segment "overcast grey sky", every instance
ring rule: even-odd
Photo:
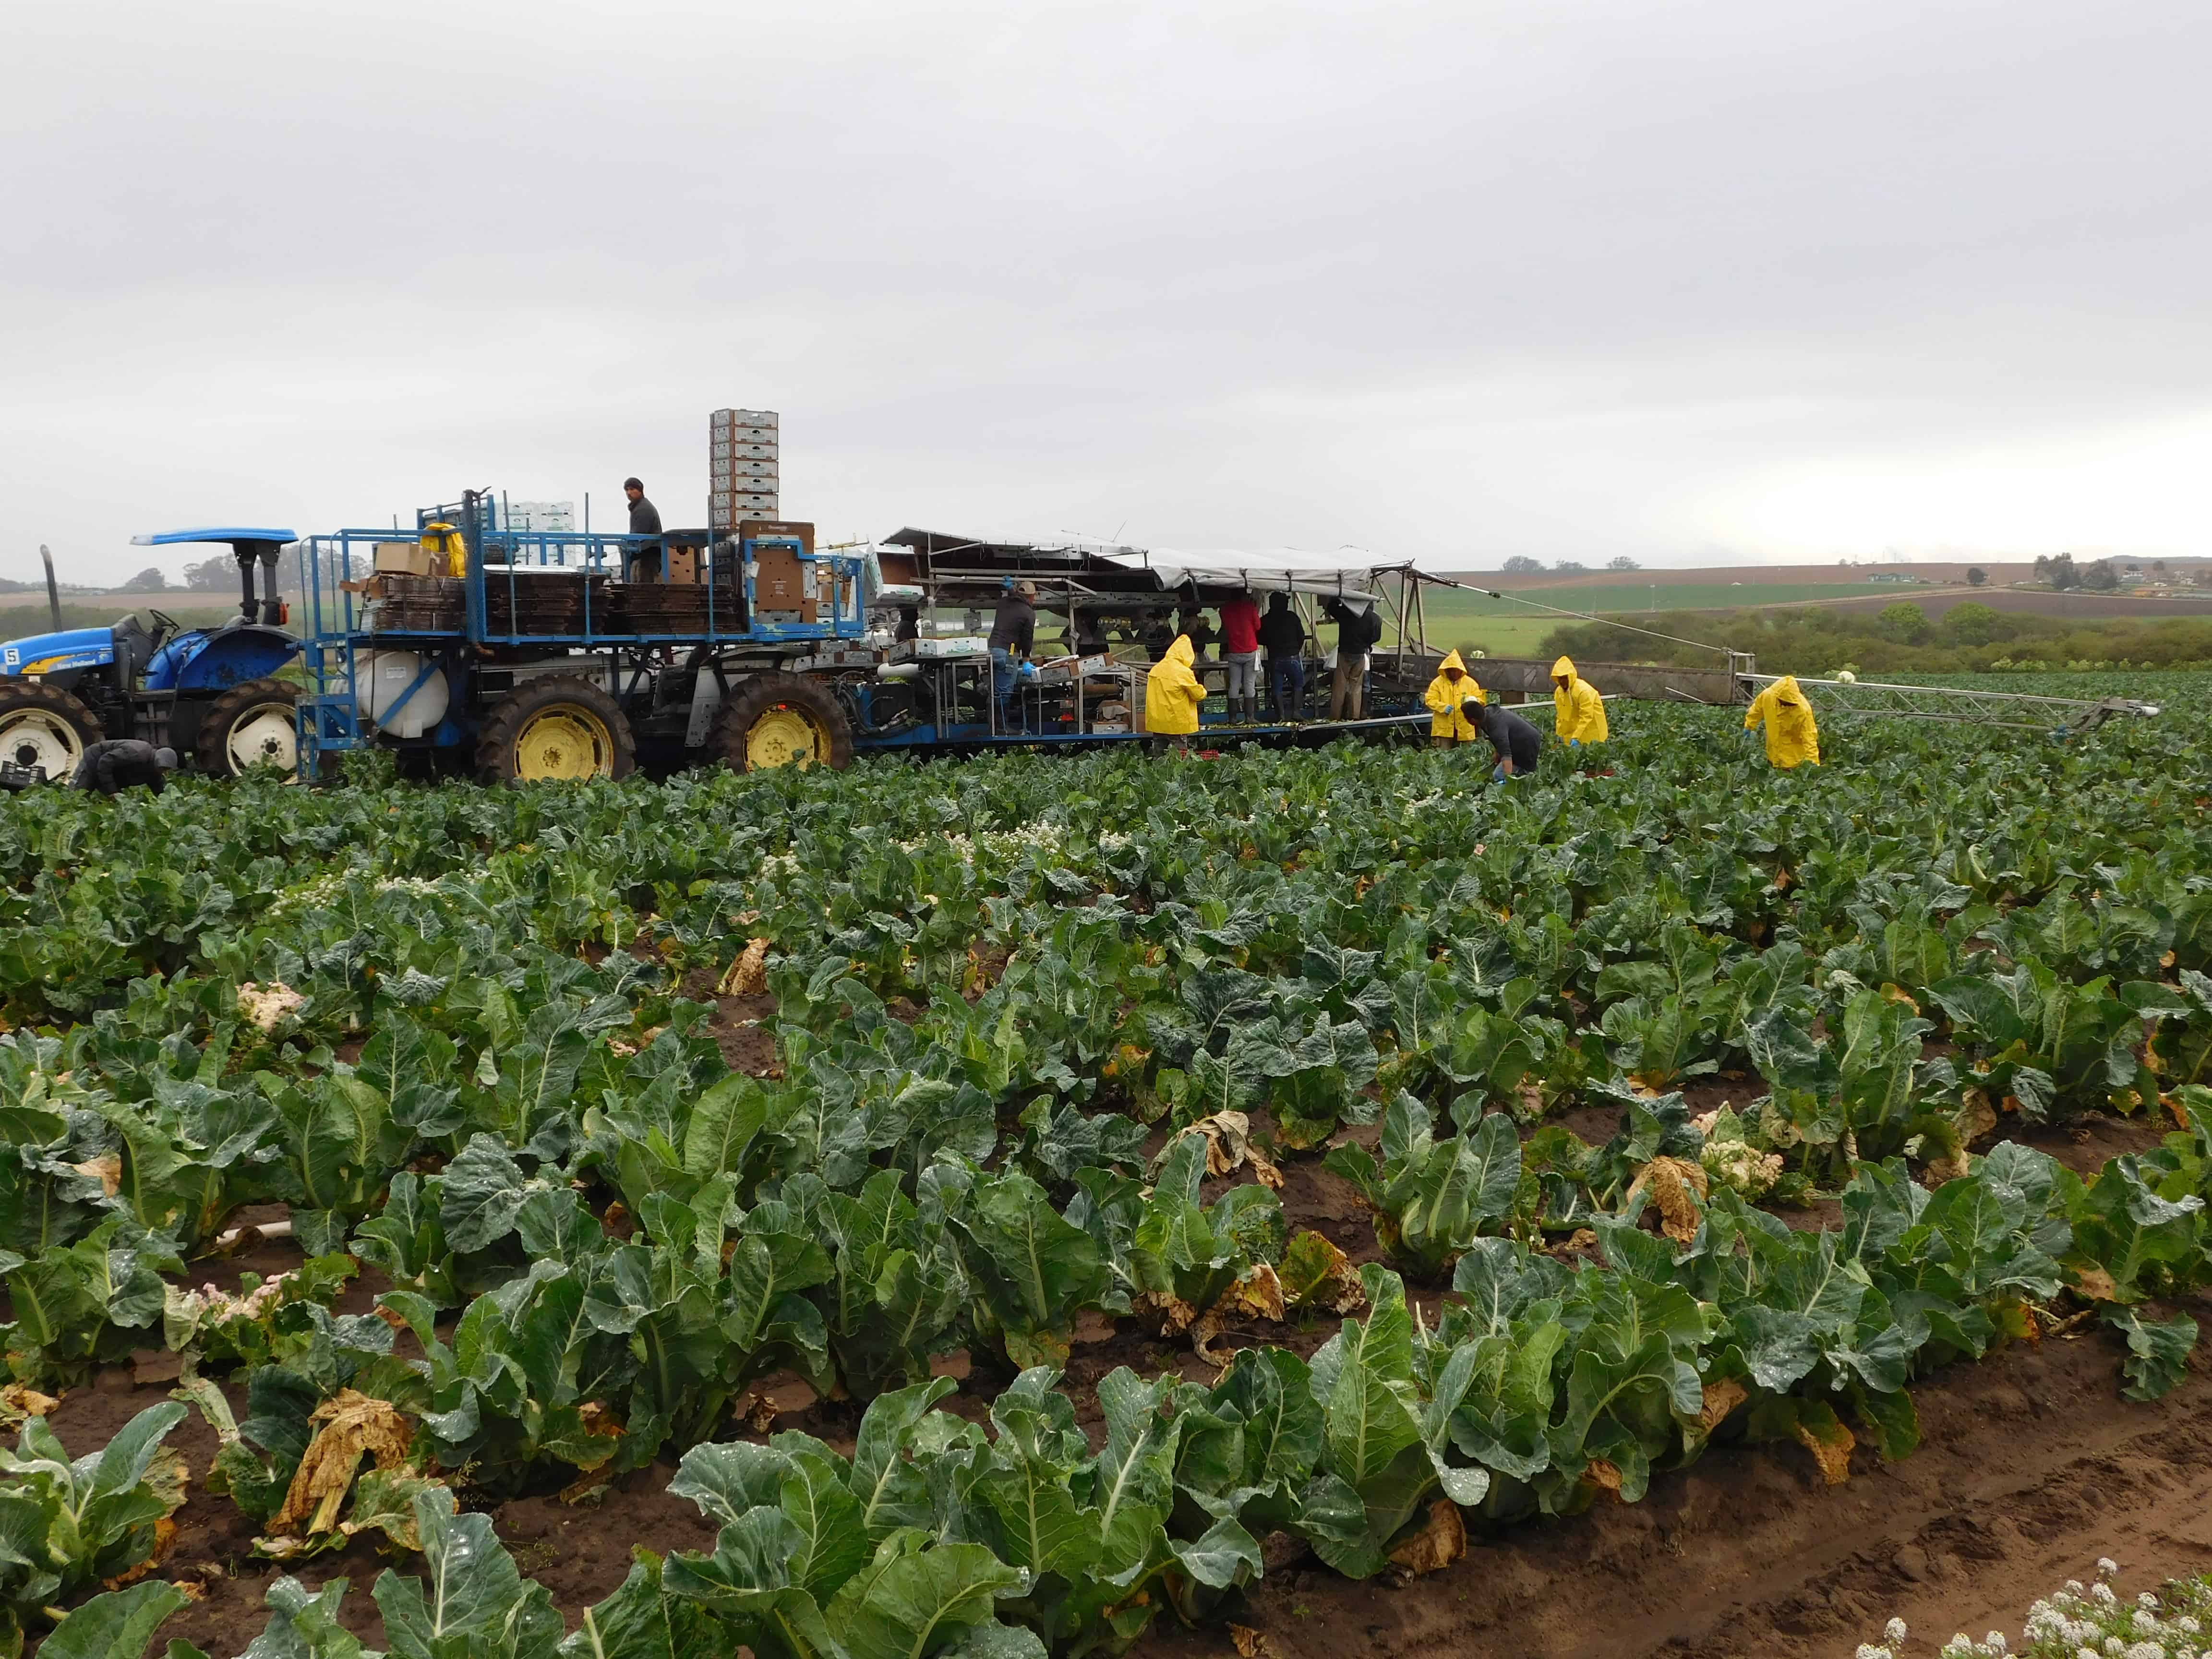
[[[571,4],[483,0],[22,3],[0,16],[0,575],[30,576],[43,540],[80,580],[128,574],[132,532],[204,522],[375,523],[477,484],[612,511],[625,473],[641,473],[671,524],[703,521],[708,410],[732,404],[782,411],[784,510],[842,538],[900,526],[1087,535],[1170,547],[1355,546],[1472,567],[1514,553],[1666,562],[2080,550],[2212,553],[2205,480],[2212,420],[2212,155],[2203,116],[2212,9],[2199,0],[1893,0],[1150,5]]]

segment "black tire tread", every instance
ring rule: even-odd
[[[240,716],[255,708],[279,702],[295,708],[301,688],[295,684],[270,677],[241,683],[222,692],[209,704],[202,717],[196,742],[196,757],[201,771],[222,779],[236,775],[228,754],[228,734]]]
[[[104,739],[102,723],[90,708],[70,692],[28,678],[0,682],[0,716],[27,707],[42,708],[74,726],[84,748]],[[72,780],[63,778],[49,781],[67,785]]]
[[[829,732],[829,752],[822,763],[836,771],[850,767],[854,756],[852,727],[845,709],[825,684],[805,676],[774,672],[755,675],[741,683],[717,709],[707,747],[731,771],[748,772],[745,738],[751,726],[768,708],[785,702],[799,708],[817,720]]]
[[[550,675],[532,679],[507,694],[492,708],[480,727],[476,750],[477,770],[484,782],[516,782],[514,769],[514,746],[521,727],[531,716],[564,702],[587,708],[607,727],[615,750],[610,775],[617,780],[629,775],[635,765],[635,744],[629,722],[612,696],[595,684],[575,675]]]

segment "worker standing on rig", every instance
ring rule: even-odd
[[[1219,605],[1221,657],[1227,668],[1226,691],[1229,718],[1232,723],[1249,722],[1257,717],[1260,611],[1255,599],[1249,591],[1237,592]]]
[[[659,538],[664,529],[656,507],[646,498],[641,479],[632,476],[624,481],[623,490],[629,503],[629,534],[633,538]],[[656,562],[649,574],[641,577],[635,573],[640,562],[652,556],[653,550],[635,543],[627,550],[626,580],[659,580],[662,574]]]
[[[1555,688],[1556,731],[1562,740],[1574,748],[1607,741],[1609,731],[1602,696],[1595,687],[1579,677],[1571,659],[1562,654],[1553,664],[1551,676]]]
[[[1784,676],[1759,693],[1748,708],[1743,726],[1747,731],[1764,726],[1765,752],[1770,763],[1778,769],[1791,769],[1802,763],[1820,764],[1817,727],[1813,711],[1794,676]]]
[[[1363,719],[1364,706],[1364,685],[1370,652],[1381,637],[1382,625],[1379,606],[1370,603],[1363,607],[1340,599],[1328,601],[1324,608],[1339,629],[1331,689],[1330,716],[1331,721]]]
[[[1259,643],[1267,649],[1269,684],[1276,720],[1288,723],[1302,717],[1306,672],[1303,653],[1307,637],[1304,625],[1291,607],[1287,592],[1272,593],[1268,610],[1258,629]]]
[[[1000,733],[1004,734],[1012,730],[1014,694],[1021,665],[1028,661],[1034,649],[1037,590],[1034,583],[1024,579],[1001,597],[987,643],[992,670]],[[1026,730],[1025,714],[1022,726]]]
[[[1200,730],[1200,711],[1206,692],[1193,672],[1194,650],[1188,635],[1178,635],[1147,673],[1144,724],[1148,733],[1175,738],[1176,748],[1186,747],[1183,739]]]
[[[1471,702],[1479,707],[1486,701],[1483,690],[1467,670],[1460,653],[1455,649],[1446,656],[1438,672],[1424,693],[1424,703],[1432,713],[1431,735],[1432,747],[1445,748],[1462,742],[1473,742],[1478,735],[1476,726],[1465,712],[1465,705]]]

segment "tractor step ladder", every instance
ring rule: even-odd
[[[325,753],[349,751],[361,746],[362,737],[353,697],[349,692],[312,694],[299,698],[297,708],[299,775],[305,780],[320,776],[320,757]]]
[[[1798,677],[1797,684],[1820,719],[1853,715],[1941,720],[2066,734],[2087,731],[2118,715],[2152,717],[2160,714],[2160,705],[2118,696],[2100,700],[2074,699],[2022,693]],[[1739,701],[1747,702],[1782,676],[1738,673]]]

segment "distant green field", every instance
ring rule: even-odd
[[[1817,600],[1887,598],[1909,600],[1929,589],[1914,585],[1877,583],[1745,582],[1739,584],[1624,581],[1597,586],[1517,589],[1517,599],[1598,615],[1668,610],[1729,610]],[[1427,599],[1432,617],[1440,600],[1474,616],[1541,615],[1511,599],[1492,600],[1463,590],[1431,590]]]

